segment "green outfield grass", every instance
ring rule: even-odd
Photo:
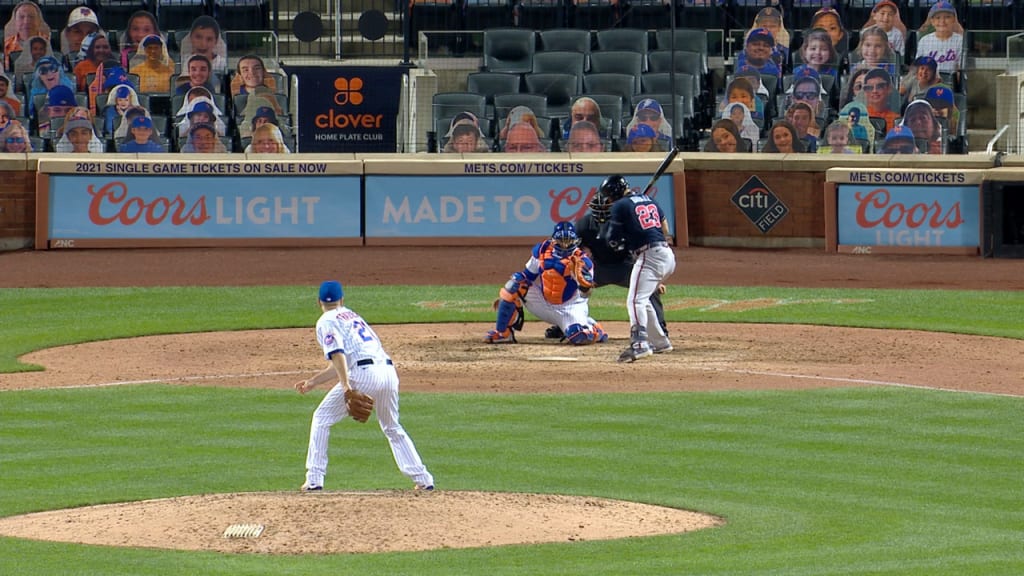
[[[705,511],[726,518],[726,526],[689,534],[620,540],[409,553],[310,557],[233,555],[70,545],[0,538],[0,574],[200,574],[593,575],[1016,575],[1024,573],[1024,398],[910,389],[860,387],[793,392],[778,391],[609,395],[402,394],[403,421],[443,490],[486,490],[592,495]],[[301,482],[310,414],[322,390],[303,397],[293,391],[157,385],[0,392],[0,516],[65,507],[203,493],[294,490]],[[15,359],[24,352],[59,344],[156,333],[279,327],[310,327],[316,317],[315,286],[270,288],[26,289],[0,291],[0,372],[29,369]],[[671,287],[669,321],[777,322],[935,330],[1024,338],[1024,295],[1000,292]],[[375,323],[491,320],[489,287],[349,287],[346,302]],[[376,427],[341,424],[334,438],[328,488],[365,489],[408,488]],[[622,289],[603,289],[595,297],[595,317],[625,321]],[[765,307],[730,312],[729,302],[764,303]]]

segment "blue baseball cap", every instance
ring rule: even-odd
[[[323,302],[336,302],[341,300],[344,296],[342,285],[336,281],[326,281],[321,284],[319,291],[319,300]]]
[[[954,96],[952,90],[947,87],[941,86],[932,86],[925,95],[925,99],[936,109],[952,108],[954,105]]]
[[[936,14],[943,12],[947,12],[952,14],[956,17],[956,10],[952,4],[946,0],[941,0],[937,2],[929,9],[928,16],[930,18]]]
[[[653,128],[646,124],[638,124],[629,131],[627,142],[631,144],[638,138],[646,138],[655,139],[657,136]]]
[[[131,88],[122,85],[118,87],[115,94],[115,98],[130,98],[132,93]]]
[[[59,61],[55,57],[51,56],[43,56],[36,62],[35,69],[37,70],[44,66],[51,66],[60,69],[61,65]]]
[[[937,70],[938,64],[934,57],[929,56],[921,56],[914,61],[914,65],[919,66],[925,66],[930,67],[933,71]]]
[[[49,90],[47,100],[48,106],[74,106],[77,104],[74,93],[69,87],[59,84]]]
[[[753,28],[747,36],[747,43],[757,40],[763,40],[774,46],[775,40],[771,32],[765,28]]]
[[[207,102],[203,101],[199,101],[194,104],[191,110],[187,113],[190,115],[197,112],[205,112],[209,114],[214,114],[214,110],[212,106]]]
[[[901,124],[893,127],[886,135],[885,140],[885,144],[901,139],[913,141],[915,137],[911,129],[908,127]]]
[[[151,119],[144,115],[143,116],[139,116],[133,119],[130,126],[132,128],[153,128],[153,124]]]
[[[803,78],[813,78],[820,81],[820,75],[818,71],[810,67],[811,66],[802,65],[797,67],[794,71],[794,79]]]
[[[152,44],[156,44],[163,45],[163,41],[160,36],[156,35],[147,35],[143,40],[141,44],[144,47]]]

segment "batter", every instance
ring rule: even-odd
[[[658,317],[651,300],[661,284],[674,272],[676,264],[675,255],[667,240],[668,224],[659,205],[646,194],[633,194],[626,179],[620,175],[611,175],[601,184],[600,193],[613,201],[606,236],[610,247],[629,251],[635,259],[631,273],[627,299],[627,307],[631,326],[630,333],[631,344],[618,358],[618,362],[632,362],[656,353],[670,352],[673,348],[667,334],[658,321]]]

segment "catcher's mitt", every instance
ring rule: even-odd
[[[366,394],[350,388],[346,390],[344,396],[349,414],[354,420],[364,423],[368,420],[374,407],[374,402],[373,398]]]
[[[585,261],[578,255],[571,256],[568,268],[571,275],[579,286],[581,291],[587,292],[594,287],[594,281],[592,271],[588,269]]]

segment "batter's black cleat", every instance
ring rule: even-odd
[[[564,338],[564,334],[559,326],[554,325],[548,327],[545,332],[545,339],[560,339]]]

